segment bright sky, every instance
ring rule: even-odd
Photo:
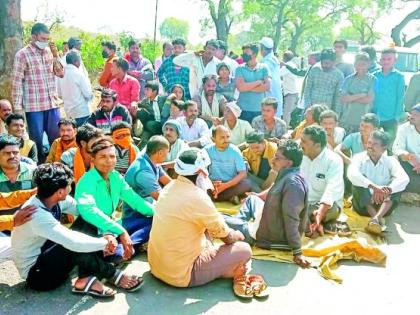
[[[38,18],[42,18],[47,2],[49,7],[47,11],[52,12],[56,11],[65,13],[65,25],[72,25],[91,32],[116,33],[123,31],[130,31],[134,33],[139,37],[153,37],[155,6],[155,0],[34,0],[22,0],[22,16],[23,20],[30,20],[35,19],[38,13]],[[203,43],[208,37],[212,37],[212,33],[204,36],[200,32],[201,28],[199,20],[204,16],[208,16],[209,13],[202,0],[159,0],[157,27],[167,17],[175,17],[189,21],[190,30],[189,35],[189,41],[193,44]],[[411,4],[402,10],[395,10],[389,15],[386,14],[377,21],[377,29],[384,34],[389,34],[392,27],[402,19],[406,13],[413,9],[417,2]],[[409,38],[415,34],[416,28],[420,26],[420,22],[416,21],[409,26]],[[157,36],[159,39],[159,30],[157,30]],[[389,42],[389,37],[383,40]]]

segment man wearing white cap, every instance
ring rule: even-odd
[[[148,261],[153,275],[166,283],[178,287],[192,287],[205,284],[217,278],[233,278],[234,292],[242,295],[241,288],[242,278],[246,277],[247,265],[251,258],[252,252],[250,246],[243,241],[244,237],[242,233],[229,228],[207,194],[207,189],[212,189],[212,184],[208,177],[207,168],[210,164],[210,160],[205,151],[192,148],[183,152],[175,162],[175,170],[179,177],[163,189],[156,206],[156,214],[153,221],[148,248]],[[215,238],[219,238],[225,243],[217,249],[207,240],[206,235]]]
[[[230,102],[226,104],[223,115],[224,126],[229,129],[231,134],[230,137],[230,142],[233,144],[238,146],[246,141],[246,136],[251,133],[253,129],[248,121],[243,120],[239,118],[241,114],[241,110],[239,106],[234,102]]]
[[[274,46],[273,40],[268,37],[263,37],[260,42],[260,50],[263,57],[260,62],[266,64],[269,69],[270,74],[271,78],[271,85],[269,91],[267,91],[267,96],[275,97],[278,103],[277,117],[282,117],[283,113],[283,98],[282,85],[280,73],[280,64],[277,58],[274,54],[273,50]]]

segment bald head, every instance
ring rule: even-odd
[[[0,118],[4,121],[6,120],[7,116],[11,114],[12,112],[12,107],[10,102],[6,99],[2,99],[1,101],[0,99]]]
[[[216,146],[216,147],[219,151],[223,151],[227,149],[230,143],[230,130],[226,127],[222,125],[218,125],[212,129],[212,139]]]

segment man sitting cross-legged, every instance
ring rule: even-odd
[[[213,192],[213,199],[216,201],[230,201],[238,205],[240,199],[239,198],[247,192],[251,191],[251,183],[247,178],[246,166],[240,151],[238,148],[230,143],[230,131],[224,126],[220,125],[213,128],[212,133],[212,137],[214,144],[206,146],[205,149],[210,157],[211,163],[209,170],[209,177],[213,182],[215,189]]]
[[[129,276],[116,269],[114,265],[105,261],[104,256],[110,255],[115,251],[117,243],[114,237],[110,234],[105,234],[101,237],[92,237],[82,233],[70,230],[59,223],[61,212],[77,215],[76,201],[68,195],[71,189],[72,173],[70,169],[61,163],[39,165],[34,174],[34,182],[37,187],[37,195],[30,198],[25,205],[33,205],[37,208],[29,221],[15,228],[12,233],[12,246],[14,253],[14,261],[22,278],[24,278],[30,288],[41,291],[48,291],[56,288],[65,282],[74,267],[78,266],[78,277],[73,288],[73,293],[88,294],[100,297],[108,298],[115,295],[115,291],[103,286],[100,280],[104,278],[113,283],[119,288],[132,291],[140,287],[143,281],[141,277]]]
[[[307,235],[313,237],[323,235],[324,231],[328,233],[334,234],[338,233],[342,235],[349,234],[350,231],[346,223],[339,223],[335,221],[339,217],[343,204],[344,187],[343,172],[343,163],[340,157],[331,150],[327,148],[327,136],[325,131],[319,126],[309,126],[304,129],[301,141],[301,145],[304,155],[301,167],[303,175],[308,183],[309,189],[308,199],[309,205],[309,215],[311,222]]]
[[[36,146],[35,142],[29,139],[25,139],[24,134],[25,136],[25,121],[24,116],[20,114],[16,114],[12,113],[6,118],[6,122],[8,134],[17,138],[20,143],[19,147],[20,155],[23,157],[27,157],[31,159],[36,164],[38,160],[37,146]]]
[[[252,245],[255,244],[260,247],[270,249],[292,250],[295,262],[302,267],[308,267],[309,263],[302,257],[301,242],[301,237],[305,230],[307,222],[307,208],[308,186],[300,171],[300,166],[303,156],[303,152],[297,143],[292,140],[280,140],[278,149],[272,161],[273,167],[278,173],[276,180],[271,188],[259,194],[254,194],[249,196],[242,205],[237,215],[233,216],[225,216],[225,221],[229,226],[242,232],[245,236],[245,240]],[[249,222],[252,218],[253,222]]]
[[[240,233],[229,228],[207,194],[207,191],[212,185],[207,176],[207,167],[210,163],[207,152],[192,148],[182,152],[175,162],[175,171],[179,176],[163,189],[156,205],[156,215],[153,220],[148,249],[148,258],[152,275],[169,284],[178,287],[193,287],[203,285],[219,278],[233,278],[234,292],[244,297],[252,297],[251,276],[247,275],[247,264],[250,260],[252,254],[250,246],[242,241],[245,237]],[[208,241],[209,237],[220,238],[224,244],[217,248]],[[253,288],[257,294],[265,290],[266,284]]]
[[[374,131],[369,138],[367,145],[367,150],[354,156],[348,169],[348,177],[353,185],[353,198],[352,202],[354,210],[361,215],[370,216],[372,219],[366,228],[367,231],[374,234],[381,234],[385,228],[384,224],[383,217],[390,214],[397,206],[402,193],[409,182],[409,178],[395,157],[389,156],[386,154],[390,139],[386,133],[381,131]]]
[[[76,121],[72,119],[63,118],[59,121],[58,125],[60,137],[53,142],[51,146],[50,151],[47,157],[46,162],[50,163],[53,162],[60,162],[63,153],[68,150],[72,148],[77,148],[76,138],[77,128]]]

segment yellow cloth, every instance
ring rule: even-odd
[[[36,188],[31,190],[20,190],[12,192],[5,193],[5,192],[0,193],[0,210],[7,210],[15,208],[20,206],[28,200],[32,195],[36,193]],[[0,231],[7,230],[13,230],[13,215],[1,215],[0,211]]]
[[[312,266],[315,266],[323,277],[327,279],[342,283],[343,280],[333,271],[337,266],[337,261],[345,259],[350,259],[358,262],[365,261],[380,265],[385,265],[386,261],[386,254],[376,247],[386,243],[379,237],[374,237],[369,234],[363,232],[370,219],[359,215],[350,208],[346,206],[343,210],[344,215],[347,216],[347,222],[353,232],[350,237],[342,237],[325,235],[314,239],[303,237],[302,242],[303,255],[307,257],[311,262]],[[281,262],[289,263],[293,263],[293,255],[290,251],[270,250],[263,249],[253,246],[253,258],[256,259]],[[226,202],[216,204],[219,211],[223,213],[233,215],[237,213],[240,206],[235,206]]]
[[[191,274],[195,260],[208,245],[205,235],[206,230],[213,238],[222,238],[228,235],[229,229],[208,195],[183,176],[179,176],[162,189],[156,204],[156,211],[153,217],[153,224],[148,245],[148,261],[153,275],[165,282],[177,287],[187,287],[191,279]]]
[[[259,171],[260,165],[262,158],[267,159],[269,162],[270,167],[272,167],[272,160],[275,155],[277,151],[277,144],[272,142],[268,142],[267,140],[264,140],[266,148],[265,149],[263,156],[258,155],[248,148],[243,151],[243,155],[249,164],[252,172],[253,174],[257,175]]]

